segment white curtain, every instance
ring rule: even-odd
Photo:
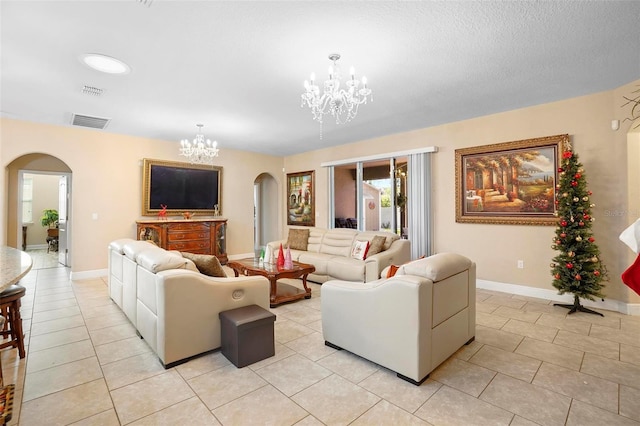
[[[418,153],[409,155],[408,168],[408,198],[407,202],[408,210],[408,236],[411,243],[411,255],[412,259],[416,259],[422,256],[430,256],[432,253],[432,240],[433,236],[432,225],[431,196],[431,153]]]

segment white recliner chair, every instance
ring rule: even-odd
[[[321,301],[323,334],[326,345],[339,349],[344,349],[396,372],[397,376],[419,386],[435,368],[464,345],[475,339],[476,264],[464,256],[452,253],[442,253],[408,263],[400,267],[394,276],[367,283],[359,283],[332,280],[323,284]]]

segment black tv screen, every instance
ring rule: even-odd
[[[196,212],[205,213],[214,213],[215,208],[221,210],[220,196],[221,176],[221,168],[217,167],[158,161],[145,159],[145,192],[147,196],[143,197],[143,214],[150,215],[156,214],[166,206],[168,213]]]

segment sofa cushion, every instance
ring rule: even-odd
[[[357,234],[356,230],[350,229],[331,229],[326,232],[323,237],[320,249],[320,253],[323,253],[337,256],[350,257],[353,243]]]
[[[142,251],[137,255],[136,260],[137,264],[145,269],[154,273],[170,269],[185,269],[187,264],[186,259],[181,256],[166,251],[160,248]]]
[[[392,264],[393,265],[390,265],[382,271],[382,274],[384,278],[390,278],[394,276],[400,267]]]
[[[320,253],[300,252],[300,256],[298,258],[298,262],[314,265],[315,269],[315,274],[320,275],[328,275],[327,266],[334,256],[329,255]]]
[[[396,275],[413,275],[425,277],[435,282],[443,280],[470,268],[472,263],[471,260],[461,255],[453,253],[440,253],[435,255],[410,262],[402,265]]]
[[[370,243],[370,245],[368,251],[367,256],[371,256],[381,252],[384,251],[384,247],[386,240],[386,236],[377,235],[375,236],[374,236]]]
[[[289,229],[287,245],[290,249],[301,250],[306,251],[307,249],[309,237],[309,229]]]
[[[132,240],[123,244],[123,252],[126,257],[136,262],[138,254],[144,251],[151,249],[163,250],[152,244],[147,241],[136,240]]]
[[[119,254],[124,254],[124,248],[126,244],[136,241],[130,238],[124,238],[122,239],[114,240],[109,244],[109,248],[113,251]]]
[[[214,277],[227,277],[217,257],[212,255],[197,254],[186,252],[181,252],[181,255],[185,258],[191,260],[196,266],[199,272],[206,275]]]
[[[351,253],[351,257],[355,259],[362,260],[364,260],[367,256],[367,254],[369,246],[369,242],[367,241],[355,241],[352,248]]]
[[[347,281],[360,282],[360,283],[364,282],[365,274],[365,263],[359,260],[353,258],[336,256],[331,258],[327,265],[327,275],[335,279]]]

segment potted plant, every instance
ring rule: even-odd
[[[45,209],[41,218],[41,225],[50,229],[57,227],[58,220],[59,218],[58,211],[54,209]]]

